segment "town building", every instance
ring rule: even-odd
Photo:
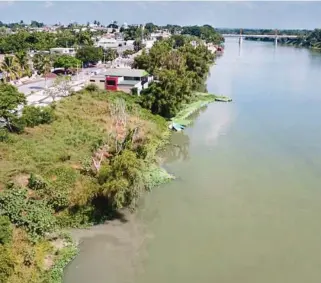
[[[74,56],[76,55],[76,51],[75,48],[51,48],[50,51],[51,55],[52,54],[67,55]]]
[[[148,74],[145,70],[139,69],[117,68],[111,68],[104,72],[91,77],[89,82],[97,85],[100,89],[104,89],[114,91],[123,91],[127,93],[131,93],[135,92],[139,95],[142,90],[147,88],[149,84],[154,78]]]
[[[119,42],[114,38],[111,38],[104,37],[100,38],[98,42],[96,44],[97,47],[103,47],[101,48],[106,49],[110,48],[115,49],[119,46]]]
[[[153,40],[157,40],[159,38],[169,38],[171,35],[171,33],[165,30],[163,31],[157,31],[153,33],[150,34],[150,38]]]

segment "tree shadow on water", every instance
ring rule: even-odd
[[[189,146],[190,142],[188,134],[187,136],[184,132],[178,132],[173,134],[171,142],[166,148],[163,155],[165,159],[166,163],[171,163],[177,161],[184,161],[189,159]]]

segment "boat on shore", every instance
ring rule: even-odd
[[[215,97],[215,101],[220,102],[230,102],[233,100],[231,98],[227,97]]]

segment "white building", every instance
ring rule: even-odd
[[[150,36],[152,40],[155,40],[159,37],[166,38],[168,38],[172,35],[167,31],[158,31],[154,33],[150,33],[152,34]]]
[[[144,88],[145,90],[152,81],[153,81],[153,77],[148,74],[145,70],[139,69],[115,68],[110,68],[104,72],[91,77],[89,82],[96,84],[99,88],[114,91],[123,91],[127,93],[131,93],[133,89],[136,89],[138,95]]]
[[[119,46],[119,42],[116,39],[112,38],[100,38],[98,42],[96,44],[97,47],[101,47],[105,49],[111,48],[114,49],[118,47]]]
[[[67,55],[74,56],[76,55],[76,51],[75,48],[51,48],[50,51],[51,55],[52,54]]]

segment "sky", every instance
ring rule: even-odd
[[[286,1],[272,1],[268,2],[262,1],[253,1],[249,2],[243,1],[167,1],[84,1],[12,1],[0,1],[0,20],[7,23],[21,21],[28,22],[35,20],[49,24],[54,24],[59,22],[66,24],[72,22],[85,23],[97,20],[104,24],[108,24],[114,20],[120,23],[137,24],[151,22],[160,25],[170,24],[187,25],[198,25],[209,24],[215,27],[246,28],[308,29],[321,28],[321,2],[313,1],[298,1],[294,2]]]

